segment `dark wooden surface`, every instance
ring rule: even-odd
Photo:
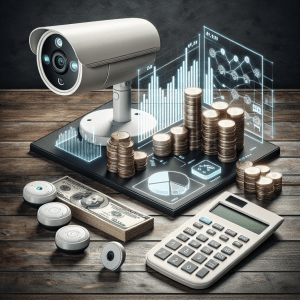
[[[145,265],[145,256],[148,250],[218,196],[213,196],[174,219],[115,191],[28,151],[30,143],[61,127],[71,121],[85,114],[111,99],[111,91],[100,91],[78,96],[62,97],[45,90],[0,90],[0,255],[0,299],[53,299],[52,294],[56,294],[61,299],[95,299],[100,297],[115,299],[201,299],[299,299],[300,295],[300,90],[276,91],[275,122],[274,126],[275,132],[272,142],[281,147],[281,156],[268,163],[272,170],[283,172],[283,190],[281,195],[272,202],[261,202],[237,189],[234,184],[226,189],[286,218],[283,225],[264,243],[214,285],[206,290],[193,290],[177,283],[154,271]],[[52,181],[64,175],[69,175],[111,196],[124,204],[155,217],[155,229],[124,244],[127,252],[127,257],[120,273],[113,273],[104,269],[100,262],[100,250],[105,243],[114,238],[73,218],[72,223],[86,226],[91,235],[91,244],[84,254],[70,256],[57,251],[54,241],[55,232],[50,232],[37,225],[36,210],[25,204],[22,199],[22,190],[25,184],[34,180],[43,180]]]

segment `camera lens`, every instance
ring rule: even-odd
[[[76,72],[78,69],[78,65],[75,61],[71,61],[70,66],[71,70],[74,72]]]
[[[40,187],[36,187],[36,190],[42,190],[43,188],[39,186]]]
[[[63,79],[59,77],[58,79],[58,83],[61,85],[64,85],[64,80]]]
[[[65,55],[62,52],[58,51],[56,53],[55,51],[52,57],[52,65],[54,69],[57,73],[62,74],[66,72],[67,68],[67,59]]]
[[[113,251],[109,251],[107,254],[107,258],[110,262],[111,261],[114,259],[114,252]]]
[[[63,43],[61,38],[56,38],[55,40],[55,44],[58,48],[62,47]]]
[[[50,59],[48,55],[44,54],[46,55],[43,55],[43,61],[47,66],[50,62]]]

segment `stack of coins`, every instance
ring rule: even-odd
[[[118,175],[122,178],[130,178],[134,176],[135,175],[134,154],[134,148],[133,150],[134,145],[133,141],[128,141],[130,142],[120,142],[118,148]]]
[[[165,157],[170,155],[172,151],[171,142],[171,138],[168,134],[164,133],[160,133],[162,134],[157,134],[153,135],[153,151],[154,155],[161,157]]]
[[[253,166],[253,164],[252,162],[243,160],[244,161],[238,161],[236,164],[236,183],[237,187],[241,190],[244,190],[244,173],[245,169],[246,169]]]
[[[172,151],[174,155],[182,155],[187,153],[188,151],[188,129],[184,127],[174,127],[170,129],[171,135]]]
[[[201,146],[201,123],[202,101],[202,89],[190,87],[185,89],[184,93],[185,97],[184,102],[184,126],[188,129],[188,133],[189,149],[191,151],[198,150]]]
[[[236,139],[235,134],[236,126],[234,121],[226,119],[225,119],[218,122],[218,160],[224,163],[227,163],[235,161],[237,157],[236,148]]]
[[[212,109],[216,110],[220,112],[220,120],[227,118],[227,114],[228,104],[225,102],[221,101],[217,101],[212,104]]]
[[[251,193],[256,193],[256,181],[259,179],[260,175],[260,169],[255,167],[248,167],[250,168],[246,168],[244,172],[244,190]]]
[[[147,165],[147,153],[142,151],[134,151],[134,161],[135,169],[136,171],[140,171],[146,169]]]
[[[118,173],[118,147],[120,142],[129,142],[131,138],[130,137],[129,133],[121,131],[117,131],[117,132],[112,133],[111,137],[108,141],[107,144],[107,148],[106,148],[108,160],[107,166],[109,171],[113,173]]]
[[[264,177],[270,172],[270,168],[268,166],[264,165],[257,165],[259,166],[254,166],[260,169],[261,171],[261,176],[265,176]]]
[[[227,110],[227,115],[228,119],[235,121],[236,125],[236,146],[237,150],[242,150],[244,147],[244,118],[245,120],[244,114],[244,110],[241,108],[236,107],[232,107]]]
[[[260,176],[260,178],[256,181],[256,185],[257,199],[260,200],[273,200],[275,197],[275,191],[273,179],[262,176]]]
[[[266,177],[272,179],[274,183],[275,193],[277,195],[279,195],[281,193],[282,189],[282,174],[278,172],[271,172],[267,174]]]
[[[202,144],[203,152],[207,155],[217,155],[218,153],[218,123],[220,114],[217,110],[210,109],[208,110],[203,111],[202,116]]]

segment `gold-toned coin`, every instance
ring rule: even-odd
[[[192,97],[197,97],[202,96],[202,90],[201,88],[193,87],[189,87],[184,90],[185,95]]]
[[[261,176],[265,176],[270,172],[270,168],[268,166],[264,165],[257,165],[259,166],[254,166],[260,169],[261,171]]]

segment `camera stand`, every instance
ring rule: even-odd
[[[113,86],[113,109],[98,110],[88,114],[81,119],[79,130],[81,137],[90,142],[99,145],[106,146],[108,140],[113,132],[118,131],[125,131],[129,133],[132,139],[136,144],[138,141],[138,136],[142,134],[146,134],[149,132],[153,132],[157,123],[156,119],[151,114],[135,109],[131,109],[131,81],[127,81]],[[142,120],[146,120],[147,128],[143,128],[138,124]]]

